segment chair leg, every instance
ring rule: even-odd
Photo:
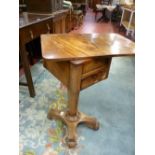
[[[83,15],[81,15],[80,18],[80,25],[84,24],[83,23]]]

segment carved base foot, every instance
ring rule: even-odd
[[[48,118],[51,119],[57,119],[61,120],[66,124],[67,128],[67,130],[64,137],[64,141],[68,146],[68,147],[72,148],[76,146],[77,144],[77,126],[82,123],[86,124],[89,128],[91,128],[95,130],[99,129],[99,124],[97,120],[96,119],[96,118],[88,116],[83,113],[79,112],[78,113],[76,116],[70,116],[68,112],[57,111],[55,110],[50,110],[48,114]]]

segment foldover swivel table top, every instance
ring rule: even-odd
[[[81,123],[85,123],[89,127],[96,130],[99,128],[99,122],[93,117],[88,116],[78,110],[78,101],[80,90],[84,89],[104,79],[108,78],[109,71],[111,63],[112,57],[121,56],[134,56],[135,52],[135,44],[130,40],[120,35],[112,33],[106,34],[98,34],[94,33],[90,34],[49,34],[41,35],[41,43],[44,66],[46,68],[60,80],[67,87],[68,91],[68,108],[65,112],[58,109],[53,109],[48,112],[48,119],[59,119],[63,121],[67,126],[67,131],[64,137],[64,142],[70,147],[76,147],[77,134],[76,130],[78,125]]]

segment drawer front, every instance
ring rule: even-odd
[[[42,34],[46,33],[50,33],[52,22],[50,24],[50,21],[46,21],[36,24],[29,28],[29,33],[31,38],[33,39],[38,37]]]
[[[97,59],[92,59],[92,60],[84,64],[83,68],[83,72],[81,73],[85,74],[91,72],[91,71],[105,66],[105,69],[109,63],[109,59],[107,58],[95,58]]]
[[[107,78],[107,71],[105,70],[103,70],[86,78],[82,80],[81,81],[81,89],[84,89],[102,80]]]
[[[51,33],[52,31],[52,21],[50,20],[46,20],[48,21],[42,21],[44,22],[37,23],[33,25],[31,25],[20,30],[20,37],[24,39],[21,40],[24,40],[25,44],[26,43],[38,37],[42,34],[47,33]]]

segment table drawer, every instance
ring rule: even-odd
[[[87,88],[88,87],[102,80],[107,78],[107,73],[106,69],[104,70],[102,70],[98,72],[97,73],[85,78],[81,80],[81,89]]]
[[[105,66],[105,69],[109,63],[109,58],[97,58],[95,59],[91,59],[93,60],[89,61],[83,65],[83,69],[82,74],[85,74],[92,71],[93,70],[100,68]]]

